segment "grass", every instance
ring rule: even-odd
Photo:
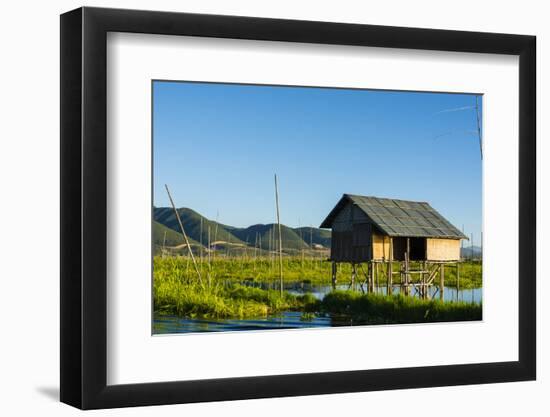
[[[202,271],[203,285],[199,283],[191,261],[186,257],[154,257],[154,308],[156,312],[192,318],[220,319],[227,318],[239,319],[263,317],[286,311],[301,311],[303,321],[311,320],[317,315],[327,314],[336,317],[344,317],[366,323],[408,323],[474,320],[481,320],[481,305],[463,302],[442,302],[438,300],[426,300],[398,295],[365,294],[354,291],[332,291],[320,301],[310,294],[297,296],[285,291],[281,294],[279,289],[262,289],[240,284],[248,281],[271,283],[278,282],[278,265],[269,257],[260,257],[255,260],[250,256],[246,258],[215,258],[211,264],[199,259],[199,267]],[[330,284],[330,263],[321,259],[304,259],[297,257],[284,257],[284,278],[286,282],[295,281],[309,282],[315,284]],[[461,287],[481,285],[481,264],[467,263],[461,266]],[[451,285],[456,278],[452,271],[456,268],[447,268],[446,273],[446,283]],[[351,270],[349,266],[342,265],[341,276],[349,277]]]
[[[462,302],[444,302],[437,300],[423,300],[418,298],[399,295],[386,296],[377,294],[365,294],[349,291],[335,291],[326,295],[320,305],[321,312],[350,317],[357,321],[374,324],[389,323],[412,323],[458,321],[481,320],[482,316],[482,308],[481,304]]]
[[[254,250],[250,249],[239,257],[228,257],[215,255],[210,265],[205,254],[202,260],[197,257],[202,274],[216,280],[240,282],[248,281],[259,282],[278,282],[278,258],[271,256],[254,256]],[[315,257],[283,256],[284,281],[289,282],[305,282],[313,284],[331,284],[331,263],[326,260],[326,253],[320,252]],[[189,257],[181,256],[164,258],[154,257],[154,267],[155,275],[168,273],[177,277],[181,280],[188,282],[196,281],[197,277]],[[482,284],[482,266],[480,262],[465,262],[460,265],[460,288],[480,288]],[[338,283],[348,283],[351,275],[351,266],[347,264],[340,264],[338,268]],[[457,282],[456,277],[456,268],[447,266],[445,270],[445,285],[449,287],[455,287]],[[379,281],[380,285],[386,285],[382,272]],[[419,269],[418,265],[412,262],[411,269]],[[398,264],[394,262],[393,270],[398,271]],[[418,279],[418,273],[411,278]]]
[[[248,287],[236,284],[227,286],[218,285],[213,287],[202,286],[197,284],[188,284],[172,281],[160,281],[155,283],[154,298],[155,311],[158,312],[193,318],[209,318],[214,319],[231,318],[238,319],[258,317],[263,317],[285,311],[309,311],[318,301],[311,295],[296,296],[284,291],[282,297],[280,292],[275,290],[266,290]]]

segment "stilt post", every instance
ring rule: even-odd
[[[442,262],[440,265],[440,300],[443,301],[444,301],[444,276],[445,272],[444,265]]]
[[[460,262],[457,262],[456,267],[456,275],[457,279],[456,288],[456,295],[457,301],[459,300],[460,282]]]
[[[355,285],[356,281],[357,271],[356,264],[354,263],[352,263],[351,284],[351,288],[354,289],[355,289]]]
[[[387,288],[387,294],[392,296],[393,292],[393,240],[390,236],[389,247],[389,254],[388,259],[389,257],[388,267]]]

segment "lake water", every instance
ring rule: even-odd
[[[444,297],[445,301],[461,301],[477,303],[481,303],[482,299],[482,288],[464,289],[457,291],[456,288],[450,287],[444,287]],[[300,283],[292,283],[285,285],[285,290],[296,295],[300,295],[306,293],[310,293],[319,299],[323,299],[326,294],[333,290],[331,285],[314,285],[298,282]],[[434,295],[437,300],[439,296],[437,287],[431,287],[430,292],[430,296]],[[341,290],[349,290],[349,284],[336,285],[336,289]],[[386,286],[378,288],[378,293],[383,294],[387,294]],[[394,287],[393,293],[398,295],[400,291],[399,287]],[[418,296],[413,289],[412,292],[414,296]],[[358,285],[356,290],[361,291]]]
[[[155,314],[153,326],[153,334],[159,334],[188,333],[230,331],[284,329],[332,327],[360,325],[365,323],[354,323],[350,318],[323,316],[305,317],[299,312],[284,312],[276,315],[260,318],[243,320],[237,319],[195,319],[183,318],[175,316]],[[330,285],[313,285],[300,282],[285,284],[285,290],[297,295],[310,293],[320,300],[333,289]],[[462,301],[480,303],[482,299],[482,288],[461,290],[457,292],[455,288],[445,287],[444,292],[445,301]],[[349,285],[338,285],[336,289],[347,290]],[[386,287],[378,289],[380,293],[386,294]],[[248,284],[251,285],[264,287],[264,284]],[[399,294],[399,288],[394,288],[394,293]],[[432,289],[432,294],[437,291],[436,287]]]

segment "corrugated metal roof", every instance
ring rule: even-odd
[[[331,228],[334,219],[338,213],[347,203],[351,202],[365,213],[380,230],[385,235],[397,237],[431,237],[461,239],[467,239],[467,237],[427,203],[367,196],[345,194],[321,225],[320,228]]]

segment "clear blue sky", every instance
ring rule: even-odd
[[[191,208],[214,221],[219,211],[219,222],[240,227],[275,221],[274,172],[279,178],[281,222],[290,226],[318,226],[344,193],[426,201],[459,228],[463,226],[467,235],[474,232],[474,243],[479,244],[481,228],[482,171],[476,121],[475,95],[292,87],[284,87],[154,81],[153,89],[154,206],[169,206],[164,184],[169,184],[177,206]]]

